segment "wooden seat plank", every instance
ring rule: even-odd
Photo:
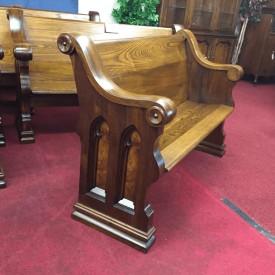
[[[234,109],[233,107],[222,105],[217,106],[210,106],[216,108],[212,112],[196,123],[192,127],[192,131],[187,131],[172,142],[161,150],[161,154],[163,158],[165,163],[165,167],[166,171],[169,171],[181,160],[192,150],[205,138],[220,124],[226,119],[226,117],[232,113]]]

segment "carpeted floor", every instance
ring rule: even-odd
[[[154,225],[156,229],[156,242],[147,254],[143,254],[109,237],[71,219],[72,206],[77,201],[80,153],[80,144],[78,136],[74,132],[75,126],[78,116],[78,108],[37,108],[33,120],[37,143],[29,145],[19,145],[11,113],[7,113],[2,116],[6,136],[7,148],[0,148],[0,157],[6,176],[7,188],[0,191],[0,274],[161,274],[275,274],[275,245],[244,221],[221,201],[221,197],[227,197],[245,211],[244,206],[249,204],[238,205],[239,201],[253,201],[253,194],[264,198],[265,194],[270,195],[266,187],[272,188],[272,164],[263,164],[265,153],[271,160],[272,137],[263,139],[268,134],[263,131],[264,125],[268,126],[262,111],[272,112],[272,108],[251,108],[250,98],[255,98],[256,103],[261,97],[244,89],[249,85],[240,81],[235,88],[236,109],[227,122],[227,153],[223,159],[215,158],[199,152],[193,152],[170,172],[153,185],[151,203],[155,212]],[[246,124],[237,116],[242,116],[241,107],[247,115],[260,113],[264,122],[258,136],[252,137],[256,130],[252,130],[251,122]],[[261,179],[261,188],[255,189],[256,182]],[[260,140],[271,143],[261,146]],[[272,105],[272,101],[266,100],[266,106]],[[269,200],[268,196],[262,203],[267,204]],[[271,203],[269,211],[275,213]],[[269,214],[262,212],[266,219]],[[250,182],[257,177],[254,184]],[[244,184],[249,184],[245,189]]]
[[[241,81],[237,83],[233,91],[233,97],[236,104],[234,112],[229,116],[225,124],[227,152],[222,159],[217,158],[210,155],[195,151],[191,152],[179,165],[187,169],[205,184],[222,197],[230,200],[244,212],[272,234],[275,235],[275,149],[275,85],[258,85],[255,87],[249,83]]]

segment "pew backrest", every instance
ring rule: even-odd
[[[0,6],[0,41],[2,41],[2,45],[5,50],[5,58],[1,62],[2,72],[15,73],[15,69],[13,51],[13,42],[11,37],[10,24],[7,18],[7,12],[10,8],[19,9],[23,7],[14,5],[9,7],[7,6]],[[89,14],[83,14],[52,11],[23,8],[23,12],[25,16],[34,16],[40,18],[40,17],[62,19],[67,19],[72,20],[100,22],[100,17],[98,12],[94,11],[90,11]]]
[[[186,101],[187,97],[188,78],[187,63],[187,59],[185,46],[185,42],[182,36],[167,35],[167,36],[140,38],[130,38],[121,40],[105,42],[97,41],[95,43],[102,60],[107,73],[118,86],[130,92],[137,94],[149,94],[169,97],[178,105]]]
[[[45,17],[52,18],[66,19],[73,20],[93,21],[100,22],[100,17],[99,13],[95,11],[91,11],[87,14],[73,13],[57,11],[45,10],[36,9],[24,8],[22,6],[18,5],[13,5],[9,6],[0,6],[0,10],[7,10],[10,8],[16,8],[23,9],[24,11],[24,15],[31,16]]]

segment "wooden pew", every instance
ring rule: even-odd
[[[93,42],[90,38],[80,34],[61,34],[57,41],[61,52],[70,55],[76,83],[80,108],[80,116],[78,124],[78,132],[81,142],[81,154],[79,200],[74,206],[75,210],[72,214],[72,218],[100,231],[137,249],[146,252],[151,246],[155,239],[154,235],[155,229],[152,224],[153,210],[149,202],[150,184],[157,181],[162,174],[169,171],[212,132],[220,128],[226,118],[234,110],[234,102],[231,95],[234,84],[243,74],[242,68],[235,65],[216,64],[206,60],[200,51],[194,35],[189,30],[181,30],[172,36],[135,38],[102,42],[98,41]],[[224,135],[220,130],[219,136],[223,141]]]
[[[62,25],[60,19],[46,18],[24,15],[23,9],[9,8],[9,15],[11,34],[14,46],[14,55],[16,59],[17,72],[20,73],[21,87],[19,87],[17,98],[18,102],[18,109],[16,117],[16,122],[19,135],[20,143],[30,143],[34,142],[34,134],[31,125],[31,119],[30,108],[41,106],[69,106],[78,105],[77,92],[74,80],[74,76],[69,57],[62,55],[56,47],[56,40],[59,34],[70,30],[76,32],[82,32],[89,36],[95,40],[107,40],[116,37],[123,38],[131,35],[131,30],[113,33],[105,33],[105,24],[97,22],[62,20]],[[138,27],[132,35],[146,36],[152,33],[152,28]],[[172,29],[164,28],[154,28],[155,35],[172,34]]]
[[[32,9],[23,8],[19,5],[13,5],[9,6],[0,6],[0,41],[2,41],[3,46],[5,50],[5,59],[0,62],[2,69],[3,76],[2,77],[2,86],[14,88],[16,83],[16,79],[13,53],[13,44],[10,33],[10,27],[9,23],[7,19],[7,14],[8,9],[13,8],[23,9],[25,15],[29,16],[33,16],[50,18],[65,19],[74,20],[91,21],[100,22],[100,16],[98,12],[94,11],[90,11],[89,14],[68,13],[66,12],[52,11]]]
[[[1,189],[6,187],[5,178],[1,162],[0,163],[0,189]],[[1,120],[1,116],[0,118],[0,147],[6,146],[5,145],[5,140],[3,128]],[[0,60],[3,59],[4,55],[4,51],[0,43]],[[1,67],[0,69],[0,83],[1,81]]]

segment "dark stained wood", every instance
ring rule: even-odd
[[[5,176],[3,170],[2,164],[0,162],[0,189],[6,188]]]
[[[252,74],[256,77],[258,77],[263,55],[265,50],[265,46],[266,46],[269,34],[270,27],[271,15],[264,14],[261,18],[261,23],[249,22],[245,34],[245,40],[243,44],[239,58],[239,64],[243,67],[245,74]]]
[[[5,178],[1,162],[0,165],[0,189],[4,188],[6,187]],[[3,128],[1,120],[1,116],[0,119],[0,147],[4,147],[6,144],[5,145],[5,140]],[[0,60],[3,59],[4,55],[4,51],[0,43]],[[1,67],[0,69],[0,83],[1,81]]]
[[[263,9],[263,13],[261,16],[261,22],[257,23],[253,22],[249,22],[247,28],[245,35],[245,40],[243,44],[239,58],[239,64],[243,67],[245,74],[252,74],[255,78],[254,83],[256,84],[257,80],[259,76],[270,77],[275,77],[275,56],[272,60],[272,55],[275,50],[275,30],[274,26],[275,18],[275,1],[269,3],[268,8]]]
[[[80,108],[78,131],[81,141],[81,154],[79,200],[74,206],[75,210],[72,214],[72,218],[100,231],[141,251],[147,252],[155,239],[154,235],[155,229],[152,224],[153,210],[149,201],[150,184],[156,181],[163,173],[171,170],[179,161],[204,140],[210,144],[205,150],[217,142],[218,151],[220,143],[225,139],[216,139],[217,133],[226,118],[233,110],[234,103],[231,94],[234,84],[242,75],[243,71],[240,66],[215,64],[207,60],[201,52],[193,34],[187,30],[180,30],[174,35],[158,37],[153,36],[136,38],[93,42],[89,37],[78,34],[61,34],[58,39],[58,45],[61,52],[70,55],[74,72]],[[210,139],[212,131],[214,138]]]
[[[235,29],[238,22],[238,17],[241,0],[235,0],[231,1],[223,0],[207,0],[203,1],[199,0],[162,0],[159,23],[160,26],[169,26],[176,23],[176,30],[179,30],[180,23],[185,28],[193,31],[197,39],[203,54],[207,57],[207,59],[216,63],[231,63],[234,48],[236,39]]]
[[[4,147],[6,146],[4,133],[1,117],[0,118],[0,147]],[[0,59],[1,61],[4,57],[4,50],[0,42]],[[1,66],[0,68],[0,84],[2,79],[1,70]],[[1,178],[1,172],[0,175],[0,181],[4,181]],[[3,172],[1,169],[0,170]],[[0,165],[1,167],[1,163]]]

